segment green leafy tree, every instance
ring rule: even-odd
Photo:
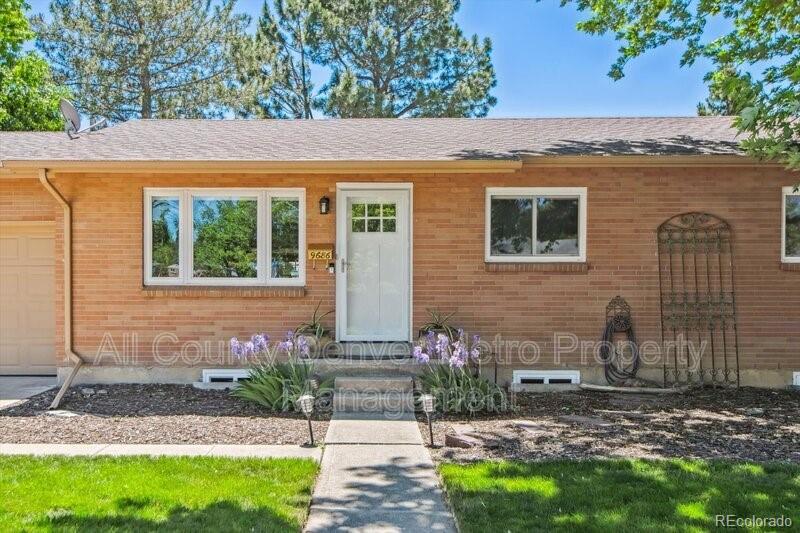
[[[216,117],[222,115],[227,108],[236,105],[241,96],[235,80],[236,62],[233,53],[244,38],[249,16],[233,13],[235,0],[221,0],[212,4],[212,0],[129,0],[87,1],[53,0],[50,5],[51,22],[38,15],[33,21],[38,46],[53,65],[57,78],[73,90],[82,111],[95,116],[103,116],[115,121],[138,118]]]
[[[272,199],[272,226],[271,230],[272,234],[271,244],[272,248],[272,276],[282,278],[294,277],[299,264],[299,201],[291,199],[276,199]]]
[[[698,103],[697,108],[698,115],[703,116],[715,115],[724,116],[736,116],[754,105],[758,94],[761,89],[760,84],[755,83],[749,73],[739,74],[733,69],[728,67],[723,69],[712,72],[705,76],[708,85],[709,95],[703,102]]]
[[[209,202],[195,203],[194,238],[193,252],[195,276],[203,277],[255,277],[257,261],[257,201],[220,200]]]
[[[28,7],[22,0],[0,0],[0,130],[8,131],[17,130],[58,130],[64,126],[59,110],[59,99],[69,95],[67,90],[53,81],[48,64],[43,58],[34,52],[22,52],[22,44],[33,37],[25,11]]]
[[[714,100],[723,99],[731,103],[734,110],[741,111],[736,125],[746,137],[742,145],[752,155],[759,158],[781,161],[791,168],[800,169],[800,1],[790,0],[561,0],[561,5],[574,5],[581,11],[590,12],[590,17],[578,24],[578,29],[590,34],[613,34],[620,43],[619,56],[608,74],[615,79],[623,77],[626,63],[650,50],[672,42],[682,43],[685,47],[680,64],[689,66],[702,57],[710,60],[715,67],[709,78]],[[724,22],[731,30],[721,36],[712,38],[706,30],[710,19]],[[742,108],[742,85],[751,71],[754,75],[752,99]]]
[[[250,107],[242,114],[252,114],[266,118],[287,118],[308,119],[313,118],[314,100],[314,86],[311,80],[312,65],[309,38],[314,13],[309,9],[309,0],[274,0],[272,9],[265,0],[256,33],[249,51],[251,60],[245,64],[243,82],[251,95]]]
[[[158,199],[153,203],[152,238],[152,275],[159,277],[174,277],[178,275],[179,255],[179,204],[177,200]]]
[[[786,253],[790,256],[796,256],[800,255],[800,200],[797,200],[795,196],[791,200],[787,199],[786,204]]]
[[[457,0],[319,0],[316,7],[319,16],[315,58],[332,71],[330,81],[322,88],[320,102],[326,114],[341,117],[454,117],[485,116],[497,100],[489,92],[497,84],[491,60],[491,43],[489,39],[479,40],[477,36],[466,38],[453,18],[461,3]]]

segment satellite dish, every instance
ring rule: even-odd
[[[61,113],[65,120],[65,130],[69,137],[72,139],[76,138],[79,134],[101,128],[106,126],[106,119],[104,118],[95,123],[91,124],[85,128],[81,129],[81,122],[80,115],[74,105],[67,100],[62,98],[59,104]]]
[[[73,131],[78,131],[80,128],[80,117],[75,107],[67,100],[62,98],[60,101],[60,110],[66,121],[66,126]]]

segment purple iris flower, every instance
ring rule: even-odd
[[[245,358],[255,355],[256,352],[254,343],[252,341],[248,341],[244,343],[244,354]]]
[[[436,342],[435,335],[433,331],[429,331],[426,336],[425,340],[426,346],[426,350],[429,355],[436,353]]]
[[[236,337],[232,337],[230,341],[230,352],[236,357],[240,359],[242,358],[244,354],[242,345]]]
[[[449,349],[450,341],[447,335],[443,334],[438,334],[436,346],[436,353],[438,353],[440,357],[444,359],[449,356]]]
[[[422,347],[418,345],[414,347],[413,355],[416,361],[420,363],[426,364],[429,362],[430,358],[429,354],[424,351]]]
[[[267,351],[268,349],[269,336],[265,333],[260,334],[254,334],[251,338],[251,342],[253,343],[254,349],[256,353],[262,353]]]
[[[298,350],[300,356],[305,357],[309,357],[310,353],[310,348],[307,339],[303,336],[298,336],[296,343]]]

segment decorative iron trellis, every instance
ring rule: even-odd
[[[732,229],[726,221],[707,213],[692,212],[675,216],[659,226],[657,234],[658,245],[661,310],[664,382],[665,386],[694,383],[739,385],[739,351],[733,267],[733,240]]]

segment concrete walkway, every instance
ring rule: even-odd
[[[391,416],[380,413],[335,413],[326,437],[326,446],[306,528],[306,532],[349,531],[389,532],[408,531],[456,532],[455,523],[444,501],[432,460],[424,445],[413,413]]]
[[[6,408],[21,403],[28,398],[46,391],[57,386],[57,381],[55,377],[22,376],[0,376],[0,409]]]
[[[267,458],[305,458],[320,462],[323,449],[290,445],[237,445],[215,444],[202,445],[122,444],[0,444],[0,455],[34,455],[38,456],[51,455],[80,456],[201,456]]]

